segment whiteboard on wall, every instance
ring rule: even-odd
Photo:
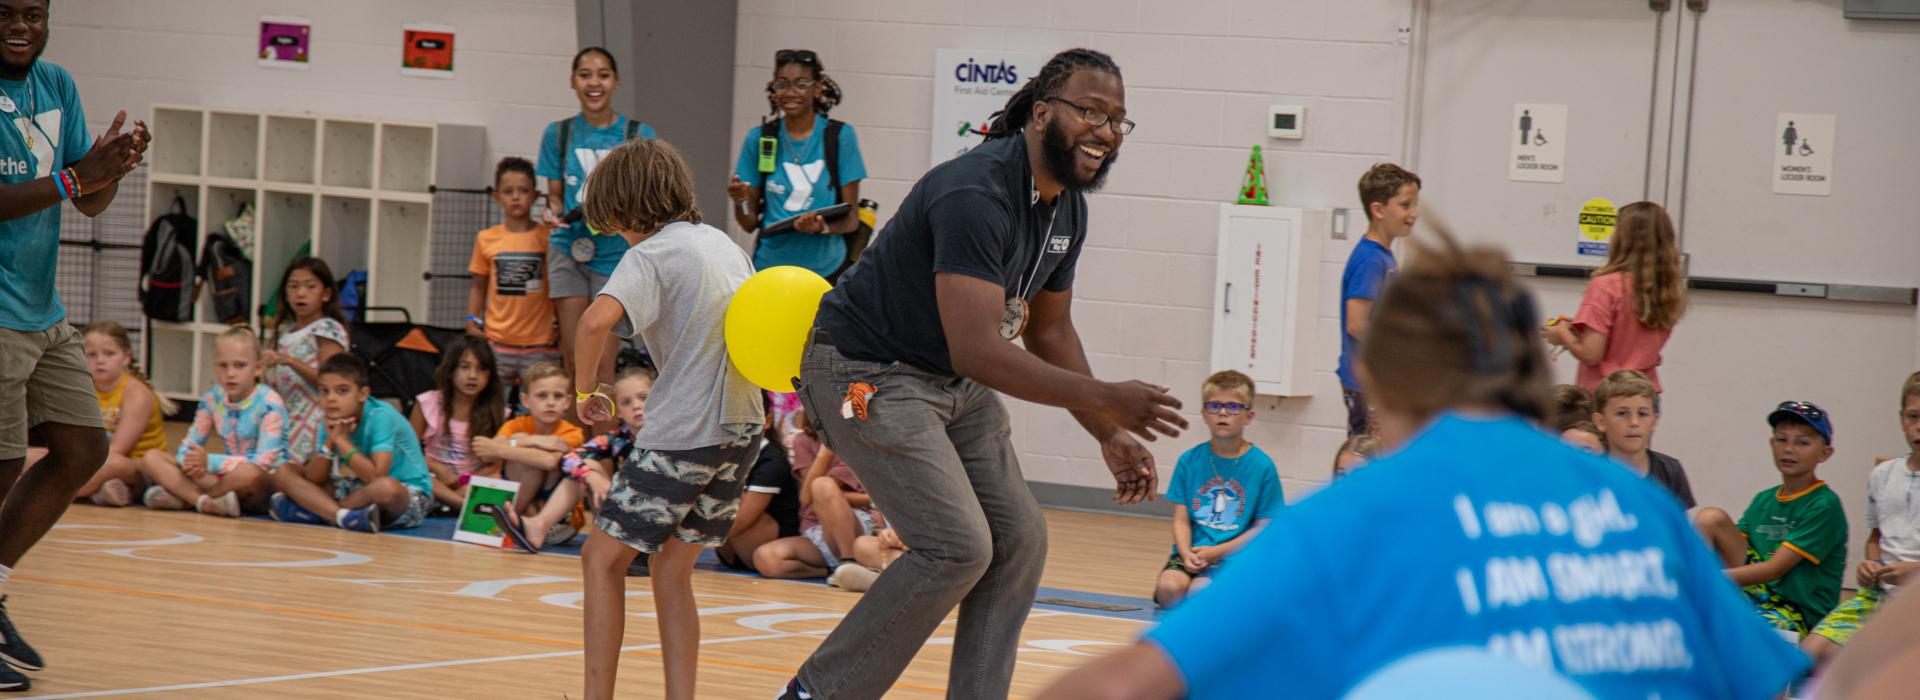
[[[1911,211],[1920,183],[1920,63],[1920,23],[1847,20],[1835,4],[1794,0],[1744,0],[1712,4],[1707,12],[1685,18],[1699,24],[1681,235],[1693,275],[1777,281],[1920,287],[1920,227]],[[1831,155],[1830,195],[1812,196],[1774,192],[1776,157],[1787,146],[1778,124],[1782,114],[1834,114],[1833,143],[1806,143],[1806,133],[1796,133],[1795,160],[1809,160],[1800,154]],[[1790,43],[1756,37],[1791,37]]]
[[[1440,216],[1464,240],[1502,244],[1516,261],[1596,265],[1603,259],[1579,254],[1578,216],[1583,203],[1600,196],[1622,205],[1643,198],[1647,172],[1655,40],[1662,15],[1650,10],[1646,0],[1497,0],[1471,3],[1432,2],[1427,21],[1416,172],[1423,178],[1423,212]],[[1562,148],[1559,182],[1512,179],[1515,157]],[[1564,133],[1538,133],[1547,120],[1518,121],[1523,105],[1565,105]],[[1529,145],[1517,149],[1523,135]]]

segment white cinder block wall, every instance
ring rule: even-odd
[[[69,69],[75,75],[89,119],[101,128],[122,108],[131,116],[149,120],[153,104],[176,104],[485,126],[489,145],[488,164],[506,155],[534,156],[544,125],[579,109],[567,82],[570,61],[578,43],[574,0],[408,0],[328,0],[322,3],[287,0],[71,0],[52,4],[49,46],[44,57]],[[400,74],[401,24],[414,21],[449,23],[456,28],[456,76],[450,80],[404,77]],[[263,69],[247,58],[257,50],[261,14],[303,16],[314,22],[310,71]]]
[[[1074,313],[1096,375],[1109,379],[1138,379],[1172,386],[1194,422],[1210,355],[1218,203],[1233,200],[1253,144],[1265,146],[1268,183],[1275,205],[1356,208],[1355,180],[1367,167],[1396,153],[1407,49],[1396,41],[1410,5],[1402,0],[975,0],[965,3],[881,0],[743,0],[740,7],[735,108],[736,134],[744,134],[767,111],[763,91],[778,48],[814,48],[847,96],[834,115],[857,127],[870,174],[861,193],[881,203],[884,219],[928,166],[933,60],[935,48],[998,49],[1048,53],[1080,45],[1108,52],[1123,69],[1130,117],[1141,125],[1125,142],[1105,191],[1093,197],[1089,240],[1079,268]],[[1280,401],[1263,396],[1250,438],[1276,457],[1290,500],[1326,481],[1333,454],[1344,437],[1344,410],[1333,371],[1337,357],[1337,282],[1352,240],[1327,245],[1315,398]],[[1063,410],[1013,402],[1014,435],[1029,481],[1108,488],[1113,484],[1093,442]],[[1309,138],[1296,142],[1271,142],[1263,125],[1272,104],[1307,105]],[[1181,451],[1206,438],[1203,430],[1153,446],[1165,477]]]

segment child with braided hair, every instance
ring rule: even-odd
[[[776,52],[774,76],[766,88],[772,113],[767,121],[746,134],[728,191],[735,219],[744,231],[761,232],[752,260],[757,271],[788,264],[809,269],[831,281],[836,281],[850,263],[845,235],[856,231],[859,217],[849,214],[829,220],[809,212],[839,203],[859,203],[860,183],[867,175],[854,127],[827,116],[843,97],[839,86],[827,75],[818,54],[808,49],[789,49]],[[763,233],[768,224],[799,215],[791,232]]]

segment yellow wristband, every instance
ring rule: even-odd
[[[597,397],[607,398],[611,402],[611,398],[601,390],[597,389],[592,392],[586,392],[576,391],[576,403],[583,402],[590,398]]]

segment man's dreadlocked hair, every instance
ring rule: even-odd
[[[798,64],[807,68],[812,79],[818,81],[819,90],[814,100],[814,108],[818,114],[825,115],[842,101],[843,94],[839,85],[826,74],[823,64],[815,52],[803,50],[783,50],[776,53],[775,74],[779,69],[791,64]],[[766,93],[772,115],[776,117],[781,114],[773,87],[773,80],[767,83]]]
[[[1108,54],[1090,49],[1076,48],[1063,51],[1055,55],[1009,99],[1004,108],[993,115],[988,125],[978,132],[988,141],[1018,134],[1031,118],[1035,104],[1044,99],[1059,95],[1069,78],[1078,70],[1095,70],[1110,73],[1117,78],[1122,76],[1119,68]]]

